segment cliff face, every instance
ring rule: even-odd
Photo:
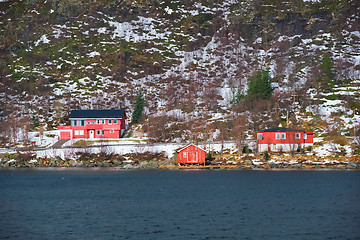
[[[135,1],[121,0],[92,1],[84,0],[36,0],[14,1],[0,1],[0,62],[2,115],[9,116],[16,110],[23,116],[36,117],[49,127],[65,121],[70,108],[128,108],[131,115],[135,94],[141,88],[144,92],[147,104],[146,113],[153,116],[162,115],[172,118],[175,111],[187,119],[183,119],[176,114],[175,121],[187,121],[191,119],[206,119],[216,112],[229,117],[250,109],[239,109],[230,102],[236,91],[246,92],[247,81],[257,70],[269,68],[279,98],[280,108],[275,119],[281,119],[283,111],[292,99],[289,95],[295,92],[308,98],[309,88],[316,87],[322,73],[320,65],[323,54],[329,53],[334,64],[333,71],[335,85],[351,84],[359,75],[359,1],[338,0],[301,1],[289,0],[285,1],[269,0],[244,1],[140,0]],[[297,99],[304,111],[315,102],[303,104],[305,100]],[[351,101],[358,101],[356,97]]]

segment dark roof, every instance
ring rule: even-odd
[[[125,112],[125,110],[123,109],[119,109],[117,110],[71,110],[71,112],[69,118],[92,118],[90,119],[99,118],[122,118]]]
[[[298,131],[303,132],[304,130],[295,129],[291,128],[281,127],[276,127],[274,128],[267,129],[261,130],[258,131],[265,132],[281,132],[279,131],[284,132],[295,132],[293,131],[300,132]]]

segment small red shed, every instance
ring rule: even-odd
[[[199,164],[204,164],[205,166],[205,150],[202,149],[192,144],[191,144],[177,150],[177,162],[179,165],[190,164],[194,164],[198,165]]]

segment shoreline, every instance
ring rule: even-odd
[[[193,171],[209,171],[213,170],[220,171],[218,170],[239,171],[247,171],[251,170],[258,171],[311,171],[332,170],[336,171],[355,170],[360,170],[359,164],[351,163],[346,165],[344,164],[333,165],[323,166],[316,165],[308,166],[310,165],[298,166],[287,166],[280,164],[268,166],[256,165],[217,165],[195,166],[186,166],[166,165],[168,166],[158,165],[159,166],[142,164],[133,165],[127,164],[128,165],[108,166],[100,166],[96,164],[90,166],[78,165],[77,166],[71,165],[44,165],[38,166],[30,165],[23,165],[1,166],[0,170],[32,169],[63,169],[76,169],[80,170],[88,169],[119,170],[164,170]]]

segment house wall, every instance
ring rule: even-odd
[[[92,138],[91,132],[93,132],[93,139],[106,138],[120,138],[125,130],[126,126],[125,120],[127,119],[125,113],[123,118],[117,119],[117,123],[115,125],[112,121],[116,119],[71,119],[71,126],[59,126],[58,128],[60,131],[60,139],[68,139],[69,134],[65,132],[70,132],[70,139]],[[80,126],[80,120],[85,120],[85,126]],[[78,120],[78,126],[73,126],[73,121]],[[111,123],[108,121],[111,120]]]
[[[205,151],[193,145],[191,145],[177,153],[177,163],[205,163]],[[197,159],[192,158],[197,155]],[[185,156],[184,154],[185,152]]]
[[[313,145],[313,133],[304,131],[292,132],[289,131],[285,132],[265,132],[259,131],[258,134],[261,133],[263,137],[263,139],[259,139],[257,140],[258,146],[258,150],[259,152],[270,151],[283,151],[285,152],[297,150],[300,146],[300,148],[305,148]],[[281,137],[281,133],[285,133],[285,139],[276,139],[276,133],[280,133]],[[300,138],[296,140],[296,133],[300,133]],[[304,139],[304,138],[304,134],[306,134],[308,138]]]

